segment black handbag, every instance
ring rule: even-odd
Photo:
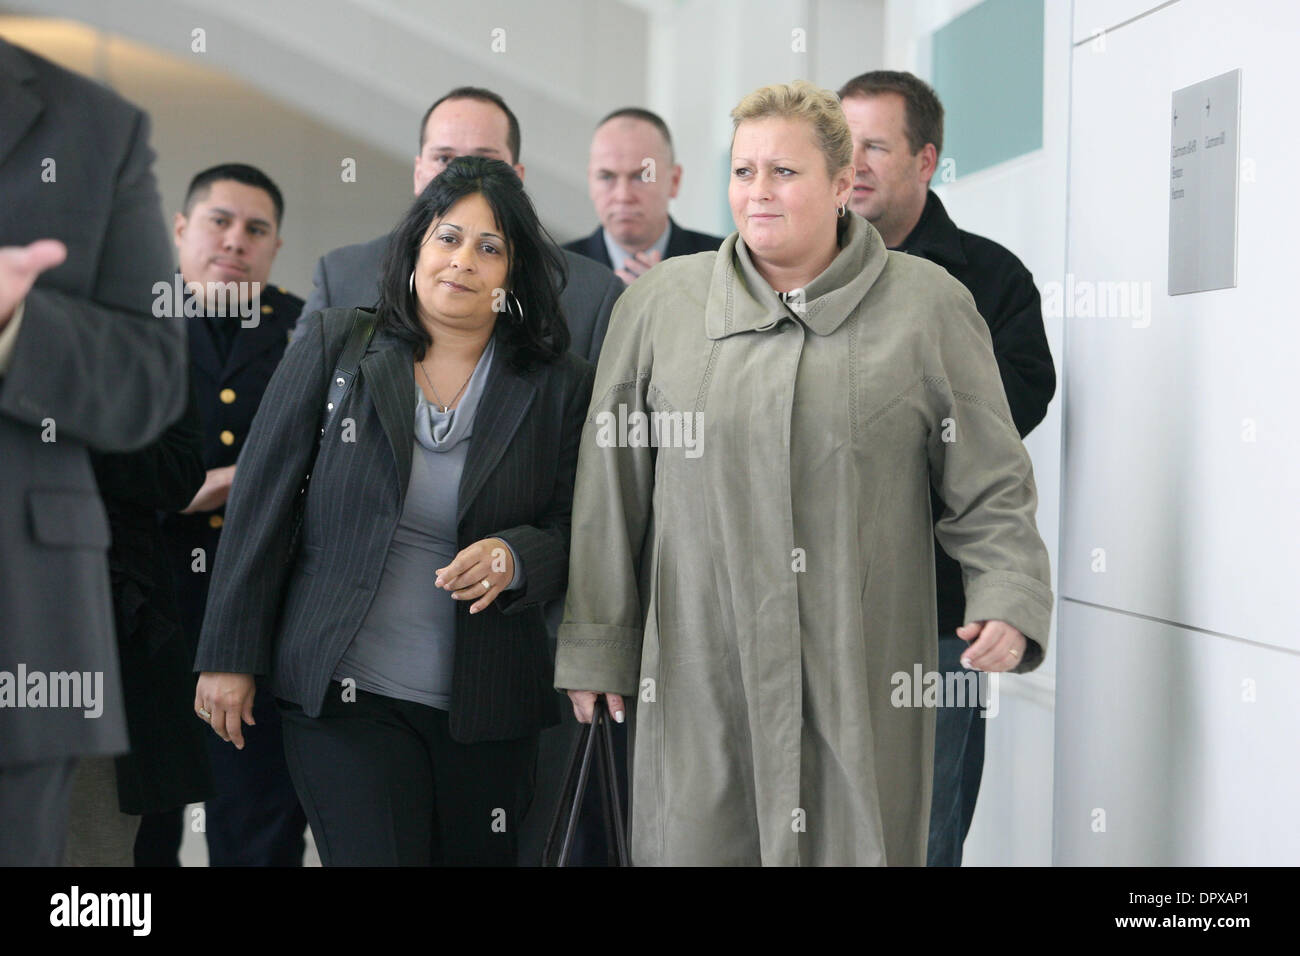
[[[285,565],[292,566],[297,560],[300,550],[306,502],[312,469],[319,454],[321,441],[337,409],[341,407],[352,386],[361,360],[375,332],[376,322],[375,313],[360,309],[354,309],[351,316],[352,322],[350,333],[331,378],[324,407],[309,466],[294,502],[288,549],[285,556]]]
[[[623,816],[617,784],[610,717],[603,694],[597,696],[591,724],[582,724],[574,743],[565,776],[564,787],[543,848],[542,866],[567,867],[587,785],[594,767],[600,792],[609,866],[630,866],[623,821]]]

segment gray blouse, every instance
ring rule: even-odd
[[[353,679],[360,690],[449,710],[454,650],[456,603],[449,592],[434,586],[435,570],[448,564],[457,553],[456,538],[459,483],[471,441],[475,415],[493,359],[494,341],[490,339],[456,408],[444,413],[428,402],[417,385],[413,396],[415,423],[412,468],[403,510],[392,538],[377,593],[360,628],[334,671],[333,680]],[[513,551],[515,575],[508,589],[523,586],[523,570]]]

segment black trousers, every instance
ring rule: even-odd
[[[287,764],[325,866],[357,865],[388,866],[468,865],[473,866],[513,866],[516,862],[519,828],[532,797],[538,736],[465,744],[450,738],[447,711],[357,690],[348,691],[356,700],[344,700],[341,684],[332,683],[319,718],[309,718],[298,705],[279,700]]]

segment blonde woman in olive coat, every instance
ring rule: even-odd
[[[556,686],[568,691],[580,720],[589,720],[598,692],[618,717],[635,694],[630,826],[633,864],[924,865],[933,761],[934,710],[897,691],[901,681],[938,670],[930,485],[947,506],[934,532],[964,571],[969,666],[980,671],[1029,671],[1041,663],[1052,607],[1047,553],[1034,525],[1036,496],[1029,459],[1011,420],[986,326],[966,289],[934,263],[887,250],[873,227],[844,209],[853,182],[850,133],[834,94],[800,83],[759,89],[736,107],[729,193],[737,229],[718,251],[667,260],[630,287],[616,307],[600,362],[579,458],[566,615],[559,637]]]

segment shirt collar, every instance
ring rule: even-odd
[[[614,272],[622,269],[627,259],[633,256],[613,240],[607,230],[602,228],[601,232]],[[647,251],[657,251],[661,258],[665,257],[672,229],[671,219],[662,234]]]

